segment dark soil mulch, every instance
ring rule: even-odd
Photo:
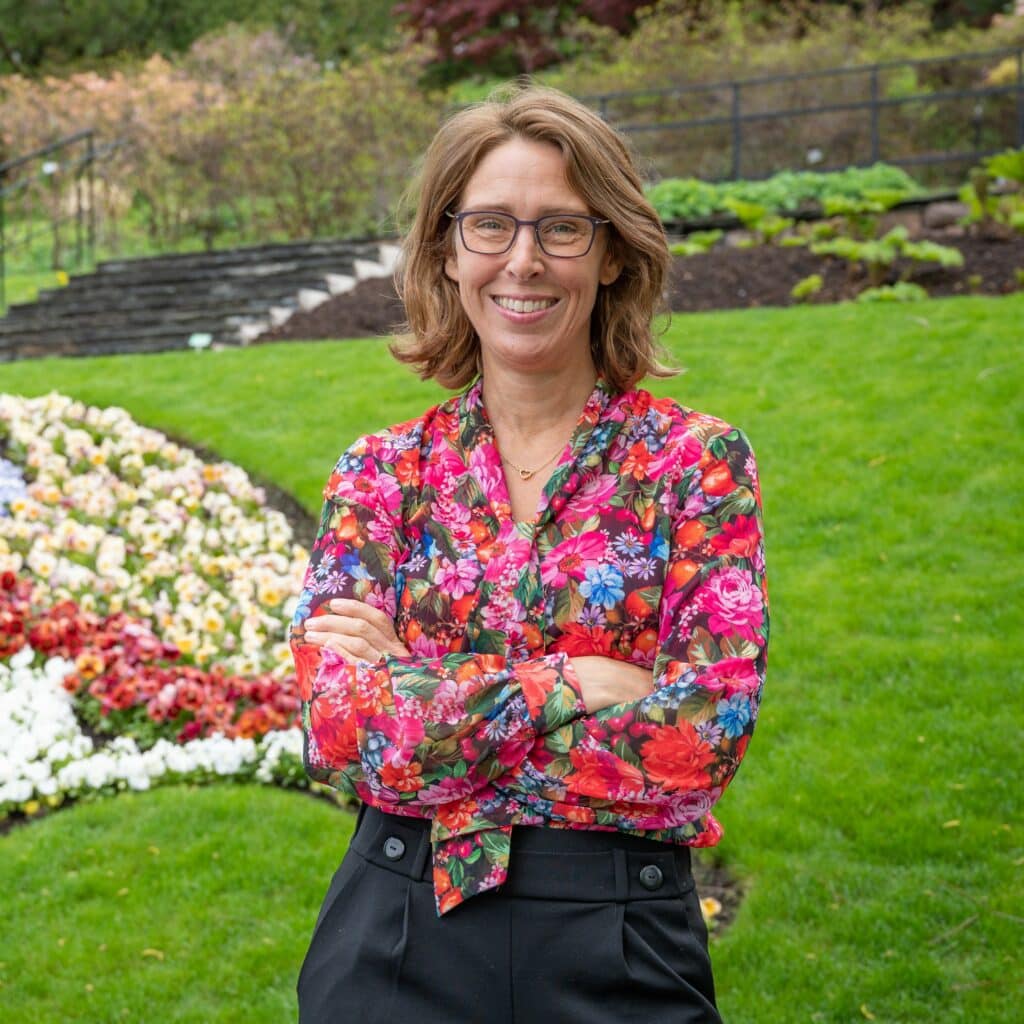
[[[824,285],[813,300],[819,304],[853,299],[867,284],[864,271],[839,259],[817,256],[804,247],[758,247],[749,249],[716,248],[703,255],[676,258],[671,277],[670,304],[674,312],[708,311],[720,309],[794,305],[790,292],[794,285],[811,274],[820,274]],[[952,239],[939,233],[921,237],[960,250],[965,260],[962,268],[943,268],[935,264],[898,264],[890,283],[901,273],[935,297],[971,294],[1003,295],[1020,289],[1015,272],[1024,269],[1024,235],[1008,240],[993,241],[968,237]]]
[[[702,255],[675,258],[667,291],[673,312],[692,312],[725,309],[794,305],[790,292],[796,283],[813,273],[823,278],[823,289],[812,300],[819,304],[853,299],[866,285],[864,272],[838,259],[813,255],[806,247],[759,246],[748,249],[719,246]],[[1024,269],[1024,234],[1007,240],[949,236],[942,233],[928,233],[917,236],[960,249],[966,264],[961,268],[942,268],[934,264],[900,266],[895,269],[936,297],[969,294],[1003,295],[1022,288],[1015,275]],[[260,341],[334,339],[389,335],[403,319],[403,311],[390,279],[373,279],[360,282],[352,292],[330,299],[312,311],[294,314],[284,325],[261,336]]]
[[[319,339],[375,337],[392,334],[404,320],[405,314],[390,278],[370,279],[359,282],[350,292],[331,298],[309,312],[296,312],[284,324],[261,335],[257,342],[287,340],[315,340]]]

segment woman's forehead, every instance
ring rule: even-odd
[[[483,203],[489,209],[501,210],[519,208],[526,202],[541,216],[545,212],[568,212],[574,209],[585,212],[588,206],[567,181],[565,159],[561,151],[552,144],[530,140],[514,139],[495,148],[483,157],[470,177],[463,192],[462,204],[478,207]]]

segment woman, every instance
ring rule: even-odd
[[[332,473],[293,633],[310,775],[364,801],[356,834],[326,896],[298,982],[302,1022],[358,1021],[718,1021],[705,929],[690,871],[689,847],[715,844],[722,832],[711,811],[747,750],[763,681],[767,627],[758,487],[754,458],[742,433],[723,422],[635,388],[640,377],[670,373],[656,360],[651,325],[669,259],[663,232],[623,142],[597,115],[560,93],[528,87],[457,113],[441,128],[427,153],[399,280],[411,328],[395,354],[460,393],[413,420],[355,441]]]

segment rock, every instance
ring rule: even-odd
[[[959,202],[943,201],[929,204],[923,212],[922,220],[925,228],[931,230],[938,230],[958,225],[959,221],[970,214],[970,209],[967,204]]]

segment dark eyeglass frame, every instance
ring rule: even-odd
[[[458,223],[460,238],[467,251],[480,255],[502,255],[510,251],[516,242],[520,227],[533,227],[536,242],[541,251],[550,258],[567,259],[582,258],[590,252],[595,239],[598,226],[611,223],[609,219],[599,218],[580,213],[549,214],[534,220],[522,220],[505,211],[487,210],[478,210],[474,209],[454,213],[447,209],[444,213]],[[548,252],[541,239],[539,225],[545,221],[562,219],[572,217],[588,221],[593,226],[589,243],[583,252],[569,255]],[[481,252],[470,247],[466,241],[464,233],[463,220],[466,216],[489,214],[513,220],[515,227],[511,239],[503,250],[492,252]]]

